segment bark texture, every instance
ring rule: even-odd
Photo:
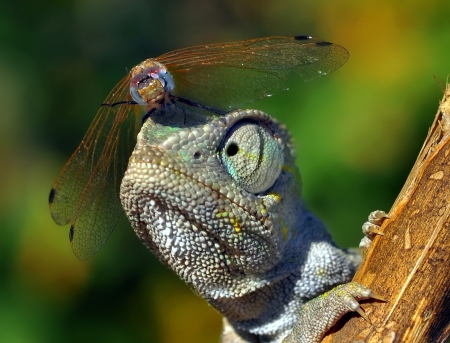
[[[450,153],[450,87],[447,88],[435,119],[414,166],[403,188],[389,213],[391,218],[385,221],[381,228],[385,235],[376,237],[366,259],[361,265],[353,279],[370,288],[376,293],[387,299],[387,302],[375,301],[367,301],[362,306],[372,322],[372,326],[355,314],[344,317],[333,330],[322,341],[328,343],[362,342],[371,343],[405,342],[410,343],[437,343],[446,341],[450,333]]]

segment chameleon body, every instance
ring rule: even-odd
[[[197,293],[225,316],[226,322],[222,342],[309,342],[317,342],[336,320],[346,312],[356,309],[349,305],[359,306],[354,299],[370,297],[370,290],[358,284],[350,283],[314,299],[335,286],[349,282],[360,260],[356,254],[339,249],[333,242],[323,223],[306,209],[301,194],[300,175],[296,166],[293,142],[286,128],[264,113],[256,110],[235,111],[223,116],[209,116],[193,113],[169,104],[152,114],[143,125],[121,186],[121,202],[135,232],[147,247],[166,265],[174,271]],[[351,299],[343,303],[341,299],[343,293]]]

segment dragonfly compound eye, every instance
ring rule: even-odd
[[[134,101],[141,105],[147,105],[155,103],[160,103],[174,88],[174,82],[171,75],[163,68],[155,66],[150,68],[145,69],[141,72],[133,76],[130,82],[130,93]]]

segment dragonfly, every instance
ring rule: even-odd
[[[98,111],[82,141],[56,178],[49,195],[49,207],[54,222],[59,225],[70,225],[69,238],[73,252],[82,261],[94,255],[110,236],[123,210],[119,198],[120,183],[144,118],[158,109],[169,104],[189,106],[206,110],[218,115],[224,114],[243,105],[287,89],[288,75],[293,74],[307,81],[324,76],[339,68],[348,60],[349,54],[344,47],[309,36],[274,36],[234,42],[209,44],[179,49],[145,61],[135,66],[112,90]]]

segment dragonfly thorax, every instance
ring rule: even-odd
[[[174,89],[175,85],[172,77],[165,67],[156,61],[150,59],[145,61],[132,69],[131,74],[130,89],[130,93],[134,101],[141,105],[149,105],[164,104],[167,100],[169,95]]]

